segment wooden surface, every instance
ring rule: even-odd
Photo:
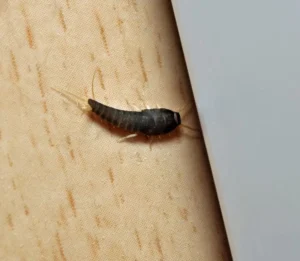
[[[175,110],[193,101],[170,2],[165,0],[133,1],[81,1],[77,0],[53,1],[28,0],[24,1],[0,0],[0,86],[1,90],[0,117],[0,260],[187,260],[203,260],[208,261],[229,260],[229,256],[225,236],[202,140],[192,138],[189,131],[180,129],[170,136],[154,142],[151,150],[148,140],[142,137],[121,143],[116,141],[125,134],[99,122],[92,117],[82,113],[78,107],[51,89],[67,90],[82,97],[92,97],[92,80],[95,70],[95,95],[98,100],[115,107],[129,110],[133,106],[143,109],[145,103],[153,108],[156,104]],[[197,127],[199,123],[194,109],[184,119],[184,123]]]

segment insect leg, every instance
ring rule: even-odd
[[[183,124],[182,124],[179,126],[190,130],[196,132],[196,135],[194,135],[190,133],[185,132],[183,133],[191,138],[196,139],[200,139],[202,137],[201,133],[201,129],[191,127],[187,125]]]
[[[127,105],[131,107],[133,109],[137,111],[140,111],[140,109],[136,106],[132,104],[131,105],[127,99],[126,100]]]
[[[200,133],[198,134],[200,135],[193,135],[189,133],[189,134],[185,132],[184,135],[185,135],[192,139],[201,139],[201,137],[202,137]]]
[[[146,137],[149,142],[148,144],[149,144],[150,151],[152,151],[152,146],[154,137],[152,136],[147,135],[146,134],[145,139]]]
[[[125,140],[132,138],[137,136],[139,134],[134,133],[136,134],[131,134],[122,138],[121,137],[118,141],[119,143],[124,141]]]
[[[194,104],[190,103],[187,103],[184,105],[179,109],[178,110],[181,114],[182,115],[181,118],[184,119],[182,118],[186,117],[187,113],[191,110],[193,106],[192,105]]]
[[[185,105],[181,107],[178,111],[181,111],[181,116],[182,114],[181,119],[182,119],[187,116],[187,113],[192,109],[193,105],[192,103],[186,103]],[[201,129],[195,128],[185,124],[181,123],[181,127],[183,127],[193,131],[200,132],[201,132]]]
[[[201,130],[197,128],[194,128],[188,125],[184,124],[181,123],[181,126],[188,129],[193,130],[191,131],[201,132]]]

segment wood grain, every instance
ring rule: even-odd
[[[1,1],[0,10],[0,81],[1,85],[0,118],[0,260],[114,260],[186,260],[204,260],[208,261],[231,260],[202,139],[193,138],[194,133],[181,129],[172,135],[154,141],[150,150],[149,141],[143,136],[121,144],[116,141],[125,134],[83,113],[76,105],[55,92],[52,88],[69,91],[85,99],[92,96],[92,82],[95,71],[94,88],[95,98],[109,105],[125,109],[161,106],[175,110],[193,101],[191,91],[170,2],[165,0],[92,1],[66,0],[44,1]],[[196,111],[192,110],[184,119],[186,124],[199,127]]]

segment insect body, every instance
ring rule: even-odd
[[[162,108],[156,109],[145,109],[141,111],[128,111],[116,109],[105,105],[92,99],[88,99],[88,103],[92,109],[92,111],[98,115],[104,120],[119,128],[126,130],[133,133],[137,133],[138,132],[148,136],[152,136],[166,134],[172,131],[181,124],[181,118],[179,113],[171,110]]]
[[[132,133],[129,135],[120,139],[119,138],[119,142],[131,138],[136,137],[138,132],[150,137],[157,136],[169,133],[176,129],[179,125],[194,131],[200,131],[187,125],[181,123],[182,116],[178,113],[168,109],[162,108],[145,109],[140,111],[127,111],[114,108],[105,105],[92,99],[83,99],[79,97],[74,94],[67,91],[60,91],[54,88],[51,88],[56,91],[62,95],[67,97],[71,101],[76,103],[82,110],[86,112],[91,110],[101,118],[116,127],[123,129]]]

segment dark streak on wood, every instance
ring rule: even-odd
[[[24,211],[24,213],[27,217],[29,214],[29,209],[26,203],[25,202],[23,194],[20,195],[20,196],[22,200],[24,205],[23,204]]]
[[[7,221],[8,225],[12,231],[14,228],[14,224],[13,223],[11,214],[8,214],[7,217]]]
[[[65,173],[66,171],[66,163],[62,154],[58,147],[56,147],[57,149],[58,155],[58,159],[61,164],[61,165],[63,169]]]
[[[33,37],[32,30],[29,24],[26,26],[26,32],[28,41],[30,48],[33,48],[31,49],[35,48]]]
[[[123,34],[123,23],[124,23],[122,19],[119,17],[118,16],[117,23],[118,27],[121,34]]]
[[[193,225],[192,229],[193,227],[193,232],[196,233],[197,233],[197,229],[195,225]]]
[[[171,200],[173,200],[173,197],[169,191],[168,193],[168,198]]]
[[[161,34],[158,32],[157,35],[160,42],[161,40]]]
[[[38,76],[38,84],[41,94],[42,97],[46,96],[45,95],[44,85],[42,77],[42,73],[39,65],[37,64],[36,63],[36,68]]]
[[[180,172],[178,172],[177,175],[178,179],[181,180],[182,173]]]
[[[41,239],[37,238],[37,245],[40,250],[41,257],[42,256],[44,256],[45,255],[44,250],[42,246],[42,242]]]
[[[66,226],[67,224],[67,220],[65,215],[64,210],[62,206],[60,206],[59,211],[60,219],[62,224]]]
[[[53,143],[50,130],[48,122],[45,118],[44,121],[44,128],[48,136],[48,142],[51,147],[54,147],[54,143]]]
[[[125,202],[124,195],[122,194],[119,195],[121,203],[124,203]]]
[[[96,19],[99,27],[101,39],[102,39],[105,49],[108,55],[109,55],[109,51],[106,35],[105,29],[102,24],[99,16],[97,12],[95,12]]]
[[[117,82],[120,83],[119,76],[119,74],[117,70],[114,71]]]
[[[136,228],[135,230],[135,234],[138,245],[140,250],[142,249],[142,246],[139,234]]]
[[[104,100],[107,105],[109,105],[109,101],[107,96],[104,96]]]
[[[52,111],[51,115],[55,124],[58,125],[58,119],[55,113]]]
[[[136,13],[137,12],[138,12],[137,4],[136,0],[131,0],[132,5]]]
[[[69,152],[72,159],[73,160],[75,160],[74,150],[71,148],[70,149]],[[71,146],[72,146],[70,137],[71,136],[67,135],[66,140],[70,148]]]
[[[99,216],[97,214],[95,217],[95,221],[98,228],[102,227],[101,226],[101,220]]]
[[[188,221],[188,210],[185,208],[181,209],[180,207],[179,210],[180,215],[182,218],[183,219],[186,221]]]
[[[90,55],[91,61],[95,61],[95,57],[94,53],[91,52]]]
[[[42,102],[43,106],[43,110],[45,114],[46,113],[48,112],[48,109],[46,101],[44,101]]]
[[[7,154],[7,156],[8,162],[10,167],[13,167],[13,163],[11,158],[9,154]]]
[[[67,190],[67,195],[69,203],[73,212],[74,217],[75,217],[77,216],[75,202],[72,191],[71,190]]]
[[[69,135],[67,135],[66,140],[69,146],[71,146],[71,139]]]
[[[162,259],[164,259],[164,258],[161,245],[160,239],[157,233],[155,240],[156,246],[159,253]]]
[[[58,231],[56,234],[56,240],[59,250],[61,257],[64,261],[67,261],[63,248],[60,237]]]
[[[96,237],[95,238],[93,237],[89,234],[88,233],[87,238],[91,247],[92,254],[94,258],[93,258],[95,261],[98,255],[99,245],[99,243]]]
[[[66,2],[68,9],[70,9],[70,5],[69,0],[66,0]]]
[[[148,77],[145,69],[143,56],[142,55],[141,49],[139,49],[139,58],[140,66],[142,71],[144,83],[146,83],[148,81]]]
[[[59,13],[60,22],[65,32],[66,32],[67,29],[65,21],[64,16],[62,9],[63,8],[60,8]]]
[[[97,237],[95,237],[95,242],[97,245],[99,251],[100,249],[100,245],[99,241]]]
[[[114,176],[113,172],[111,168],[109,168],[108,173],[109,173],[109,177],[112,184],[114,183]]]
[[[98,215],[96,215],[95,218],[96,223],[98,228],[103,227],[110,228],[114,228],[116,227],[111,221],[104,217],[102,218]]]
[[[19,82],[20,78],[20,76],[16,60],[15,56],[12,50],[10,52],[11,61],[13,68],[14,76],[17,82]]]
[[[44,162],[43,155],[42,153],[37,153],[38,155],[39,160],[41,168],[42,167],[44,166]]]
[[[157,62],[159,66],[159,68],[162,68],[162,61],[160,52],[158,46],[156,46],[156,52]]]
[[[75,160],[75,156],[74,151],[72,148],[69,152],[72,159],[73,160]]]
[[[27,217],[29,214],[29,209],[27,205],[25,203],[24,206],[24,212]]]
[[[166,219],[170,219],[169,218],[170,215],[164,211],[163,210],[163,214]]]
[[[17,187],[16,186],[15,180],[13,178],[12,180],[12,185],[14,190],[16,190]]]
[[[27,39],[29,46],[31,49],[35,49],[36,48],[33,34],[31,27],[28,21],[28,17],[26,13],[25,9],[22,5],[22,12],[25,19],[26,29],[26,33]]]

